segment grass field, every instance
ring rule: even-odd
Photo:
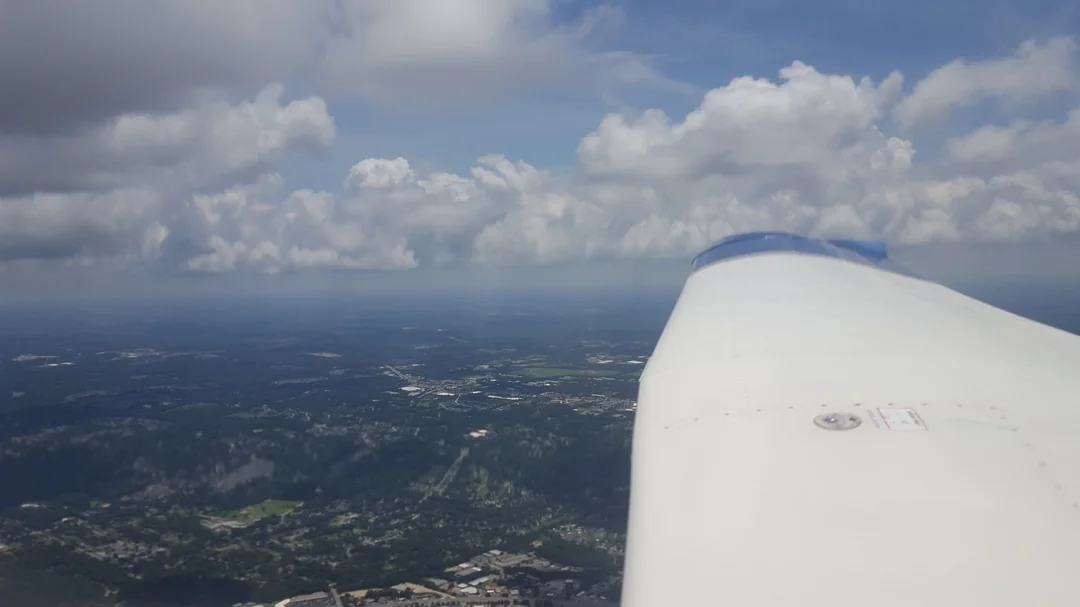
[[[527,367],[517,371],[516,373],[525,377],[538,378],[573,377],[600,377],[617,375],[614,371],[588,369],[580,369],[553,367]]]
[[[271,500],[267,500],[258,504],[255,504],[231,513],[227,518],[248,524],[270,516],[277,516],[287,514],[304,504],[299,501]]]
[[[341,527],[347,524],[351,521],[359,517],[359,515],[351,513],[348,514],[338,515],[333,518],[329,524],[331,528],[336,528]]]

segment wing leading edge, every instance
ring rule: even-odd
[[[1076,605],[1080,597],[1080,338],[998,309],[892,267],[884,248],[866,243],[813,240],[778,232],[730,238],[700,255],[641,378],[633,444],[630,518],[622,605],[629,607],[698,605],[838,607]]]

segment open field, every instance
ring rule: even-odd
[[[519,375],[532,378],[576,377],[604,377],[617,375],[615,371],[588,369],[579,369],[555,367],[527,367],[514,372]]]
[[[247,507],[229,514],[228,518],[243,523],[250,524],[263,518],[287,514],[299,507],[303,505],[303,502],[296,501],[274,500],[268,500]]]

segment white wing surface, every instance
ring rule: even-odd
[[[862,243],[814,240],[783,233],[759,233],[730,238],[700,255],[642,376],[633,442],[630,519],[622,605],[629,607],[708,605],[739,607],[961,607],[1080,606],[1080,338],[984,304],[945,287],[892,269],[883,247]]]

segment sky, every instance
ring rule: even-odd
[[[814,236],[879,239],[922,268],[954,277],[1034,276],[1051,283],[1079,281],[1080,211],[1080,70],[1077,59],[1080,8],[1068,1],[735,0],[723,3],[683,0],[101,0],[0,0],[0,287],[7,298],[27,293],[74,297],[119,286],[183,289],[209,279],[226,289],[251,284],[361,284],[400,275],[452,283],[462,276],[541,276],[587,283],[599,276],[677,276],[690,256],[725,236],[752,230],[786,230]]]

